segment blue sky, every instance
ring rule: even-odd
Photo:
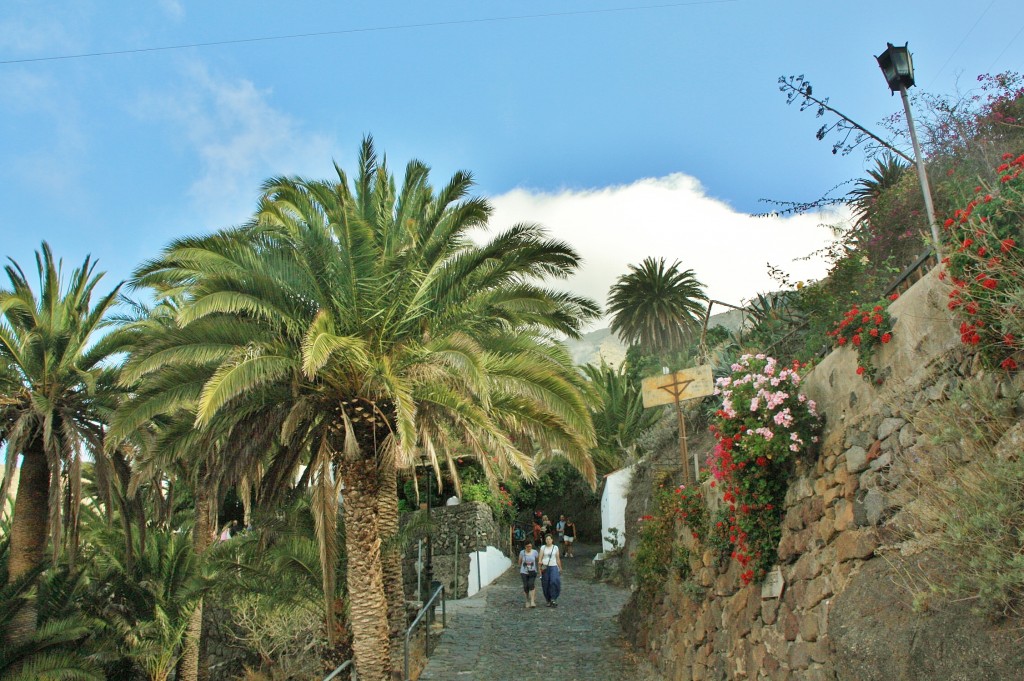
[[[92,252],[115,282],[174,237],[229,226],[248,216],[263,178],[279,174],[328,175],[332,160],[349,169],[361,136],[371,132],[396,171],[412,156],[431,164],[438,185],[457,169],[469,169],[496,205],[495,228],[520,220],[539,221],[580,248],[588,264],[573,288],[603,301],[613,279],[646,255],[662,256],[696,269],[714,296],[734,301],[771,286],[764,273],[767,261],[794,270],[798,277],[820,276],[820,265],[793,262],[827,238],[819,216],[775,221],[748,217],[767,208],[759,199],[813,199],[841,181],[860,176],[867,165],[861,153],[836,158],[813,134],[822,122],[786,103],[775,82],[780,75],[804,74],[833,105],[869,126],[900,109],[899,97],[890,97],[874,58],[888,41],[911,44],[920,88],[938,94],[971,89],[979,72],[1024,71],[1024,4],[1016,0],[823,2],[748,0],[678,3],[629,0],[525,0],[515,3],[435,2],[87,1],[3,0],[0,11],[0,68],[0,254],[30,266],[33,251],[44,238],[70,263]],[[333,35],[75,59],[16,61],[56,56],[329,31],[349,31]]]

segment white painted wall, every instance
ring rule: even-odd
[[[634,468],[630,466],[606,475],[606,482],[601,502],[602,530],[602,543],[604,551],[610,551],[613,546],[605,539],[609,534],[609,528],[618,528],[619,546],[623,546],[625,530],[626,497]]]
[[[472,596],[479,591],[478,586],[478,570],[480,570],[480,586],[486,586],[496,579],[512,566],[512,561],[498,549],[488,545],[484,551],[470,553],[470,567],[468,579],[468,596]]]

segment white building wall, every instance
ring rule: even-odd
[[[479,584],[481,588],[491,583],[512,566],[512,561],[498,549],[492,546],[487,546],[485,551],[469,553],[470,567],[468,579],[468,596],[472,596],[479,591],[478,584],[478,572],[479,574]]]
[[[602,543],[604,551],[610,551],[613,547],[607,540],[610,528],[618,528],[619,547],[624,545],[625,526],[626,498],[634,468],[630,466],[606,475],[606,482],[601,502],[602,530]]]

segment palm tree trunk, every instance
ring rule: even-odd
[[[200,647],[202,631],[203,603],[201,599],[191,615],[182,646],[182,655],[178,663],[176,678],[180,681],[195,681],[206,677],[206,669],[200,670]],[[212,543],[214,530],[212,526],[213,508],[213,497],[201,480],[196,491],[195,504],[195,522],[193,532],[193,546],[197,555],[201,555]]]
[[[397,473],[395,463],[391,462],[383,463],[380,472],[381,488],[377,498],[377,514],[383,546],[383,572],[385,593],[387,598],[390,651],[393,668],[398,669],[402,662],[402,647],[398,644],[406,625],[405,602],[401,547],[396,544],[399,527],[399,509],[397,491]]]
[[[387,681],[390,677],[390,662],[388,640],[388,605],[385,597],[381,553],[381,536],[376,512],[380,490],[377,466],[373,460],[359,459],[355,461],[346,461],[343,467],[344,490],[343,499],[347,561],[347,589],[350,601],[350,623],[353,634],[353,649],[356,667],[360,681]]]
[[[13,513],[10,542],[9,574],[8,583],[13,582],[43,562],[48,530],[50,472],[40,441],[39,446],[30,446],[23,454],[17,494]],[[8,645],[14,647],[24,643],[35,633],[37,613],[34,600],[29,600],[12,619],[4,637]]]

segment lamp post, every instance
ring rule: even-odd
[[[425,571],[426,579],[426,596],[422,599],[425,601],[432,595],[433,583],[432,550],[433,528],[429,525],[432,521],[431,483],[432,471],[428,457],[424,455],[421,460],[425,470],[428,522],[428,530]]]
[[[915,84],[912,56],[906,43],[902,47],[887,43],[887,48],[884,53],[876,58],[890,89],[893,93],[900,92],[905,111],[915,157],[915,161],[933,241],[933,247],[937,255],[941,259],[940,239],[929,185],[912,115],[907,89]]]

